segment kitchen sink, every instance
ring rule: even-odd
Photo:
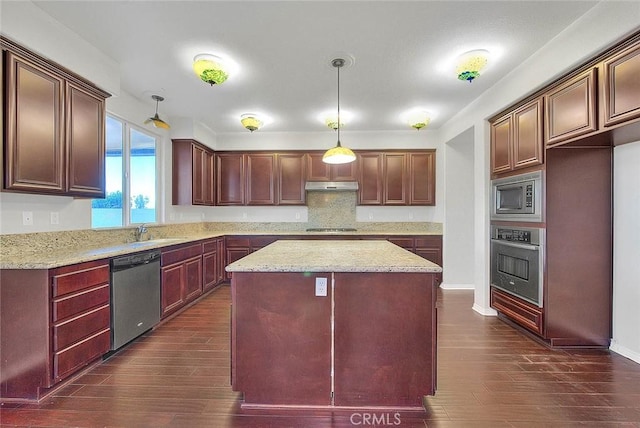
[[[157,245],[168,244],[174,243],[180,241],[182,241],[186,238],[159,238],[157,239],[153,239],[142,241],[138,241],[130,243],[124,244],[124,246],[129,247],[137,248],[138,247],[144,247]]]

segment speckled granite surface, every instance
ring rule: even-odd
[[[239,260],[228,265],[226,270],[230,272],[405,272],[426,272],[437,273],[443,271],[439,266],[425,259],[384,240],[366,240],[360,241],[336,240],[309,241],[305,240],[285,240],[276,242],[246,256]]]
[[[144,237],[145,242],[138,243],[134,241],[134,227],[103,230],[88,230],[7,235],[0,235],[0,269],[45,269],[131,253],[144,250],[231,234],[239,235],[278,234],[312,234],[305,229],[316,225],[297,222],[295,223],[197,223],[175,224],[148,227],[148,232]],[[372,223],[354,224],[358,232],[350,232],[346,235],[370,234],[399,235],[437,235],[442,233],[442,223]]]

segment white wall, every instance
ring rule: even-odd
[[[640,141],[634,143],[622,145],[614,148],[614,276],[613,311],[613,336],[611,349],[640,363],[640,288],[640,219]]]
[[[474,231],[474,131],[470,128],[445,144],[445,187],[444,191],[445,207],[445,215],[443,237],[443,253],[444,267],[442,288],[449,289],[474,289],[474,250],[475,246]]]

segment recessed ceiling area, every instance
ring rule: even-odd
[[[412,130],[403,118],[410,109],[425,109],[433,114],[427,129],[436,129],[516,67],[599,2],[577,1],[243,1],[35,1],[37,6],[117,62],[120,66],[121,89],[149,105],[150,113],[155,106],[151,93],[165,97],[159,108],[161,117],[189,117],[204,124],[217,133],[248,132],[239,121],[242,113],[253,112],[268,115],[271,121],[256,132],[307,132],[326,131],[326,125],[317,117],[336,108],[336,74],[330,62],[341,55],[351,55],[355,61],[340,74],[340,106],[353,116],[343,131],[391,131]],[[202,52],[233,59],[238,69],[223,84],[211,86],[199,79],[192,69],[193,58]],[[487,49],[491,55],[486,70],[471,83],[457,79],[455,57],[473,49]]]

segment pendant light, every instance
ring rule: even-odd
[[[156,101],[156,108],[155,115],[145,120],[144,124],[152,123],[154,127],[159,128],[166,129],[170,129],[170,125],[158,117],[158,103],[164,100],[164,98],[158,95],[152,95],[152,99]]]
[[[356,157],[353,151],[348,148],[341,145],[340,138],[340,129],[341,125],[340,120],[340,68],[345,65],[345,60],[341,58],[337,58],[331,61],[331,65],[337,69],[337,97],[338,101],[337,106],[337,123],[336,127],[337,135],[337,142],[336,146],[326,151],[323,156],[322,161],[331,164],[343,164],[352,162],[356,160]]]

